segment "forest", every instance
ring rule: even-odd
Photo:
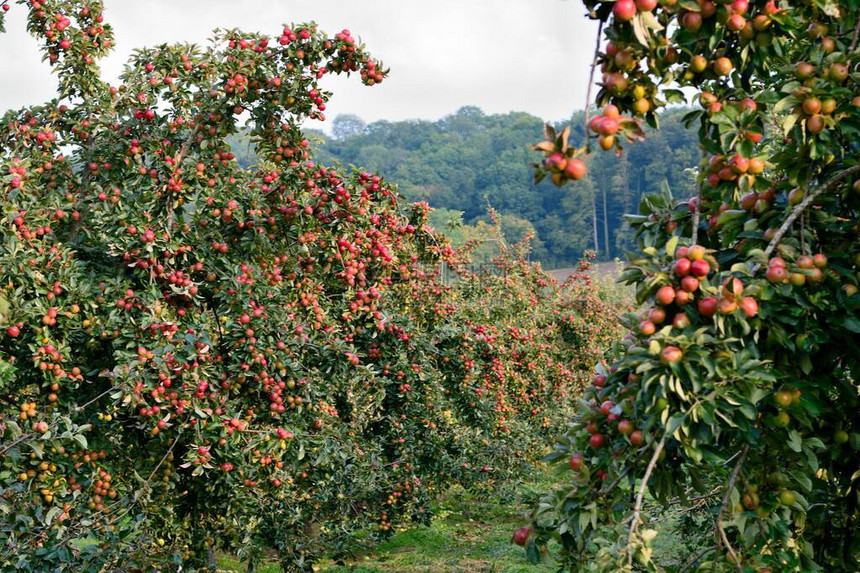
[[[682,119],[690,109],[676,108],[665,111],[658,130],[646,129],[646,140],[630,146],[621,155],[597,154],[589,155],[587,177],[560,188],[547,181],[535,185],[531,164],[536,159],[529,147],[542,136],[543,120],[527,113],[487,114],[469,105],[437,121],[377,121],[368,124],[355,115],[338,115],[332,122],[330,136],[320,131],[308,130],[319,163],[360,166],[398,183],[398,191],[409,201],[425,201],[436,210],[429,216],[436,229],[448,235],[455,245],[485,235],[489,206],[498,212],[506,241],[514,244],[530,232],[534,233],[531,256],[548,268],[572,267],[586,250],[594,250],[600,260],[612,260],[634,247],[634,237],[623,216],[636,211],[643,195],[660,191],[664,181],[677,198],[688,198],[694,191],[696,169],[701,157],[695,132],[684,127]],[[240,164],[249,165],[255,161],[251,142],[236,135],[230,142]],[[584,111],[576,111],[570,119],[572,140],[583,140]],[[478,259],[496,254],[491,245],[475,252]]]

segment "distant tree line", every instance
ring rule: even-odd
[[[331,137],[321,132],[311,132],[318,142],[315,160],[325,164],[353,165],[379,172],[399,184],[399,191],[412,201],[426,201],[437,210],[431,218],[437,229],[449,234],[455,243],[477,238],[483,234],[479,223],[487,221],[488,205],[498,211],[507,242],[515,242],[530,232],[535,233],[531,257],[549,267],[571,266],[585,250],[596,250],[600,259],[612,259],[633,245],[631,232],[622,215],[636,211],[642,194],[658,191],[665,180],[675,197],[690,196],[694,185],[694,170],[701,157],[694,132],[685,128],[680,120],[688,110],[678,109],[664,114],[660,130],[648,130],[646,141],[627,146],[620,160],[608,153],[595,153],[588,160],[588,177],[559,189],[547,181],[535,186],[529,165],[540,158],[528,147],[542,138],[543,120],[523,112],[486,115],[478,107],[465,107],[437,121],[379,121],[367,124],[355,115],[340,115],[333,120]],[[579,145],[583,139],[584,111],[573,114],[571,141]],[[253,163],[253,149],[247,142],[237,141],[233,148],[240,162]],[[491,256],[494,247],[488,245],[485,256]]]

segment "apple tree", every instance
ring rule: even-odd
[[[631,255],[621,280],[635,286],[641,310],[623,319],[631,334],[617,344],[608,368],[599,367],[574,422],[549,457],[564,465],[570,482],[543,498],[516,539],[537,560],[550,537],[561,541],[560,562],[570,570],[625,570],[846,571],[860,568],[860,294],[860,159],[857,141],[860,134],[860,4],[853,0],[619,0],[603,2],[585,0],[588,15],[606,32],[595,57],[603,75],[596,101],[604,110],[588,124],[604,150],[618,147],[617,133],[633,136],[639,120],[657,127],[660,108],[692,94],[701,107],[686,115],[687,124],[698,131],[703,156],[694,197],[678,201],[668,191],[645,198],[631,221],[640,249]],[[681,561],[666,561],[654,539],[659,531],[649,498],[660,505],[702,510],[700,548]],[[574,149],[563,135],[553,134],[537,147],[546,155],[537,175],[551,175],[560,183],[583,176],[568,167],[588,149]]]
[[[329,94],[319,84],[328,73],[355,73],[367,86],[382,82],[387,72],[346,30],[328,37],[312,23],[282,26],[271,36],[234,30],[217,31],[210,45],[172,44],[135,50],[116,86],[102,80],[97,64],[115,43],[100,0],[20,0],[11,9],[27,11],[28,27],[58,79],[57,99],[3,114],[0,127],[0,570],[197,570],[211,566],[214,550],[230,551],[252,565],[274,555],[285,570],[308,570],[320,555],[346,552],[358,530],[370,538],[387,535],[399,524],[428,521],[432,496],[452,483],[491,488],[522,472],[569,411],[557,405],[584,383],[581,366],[608,334],[612,311],[584,281],[563,289],[514,251],[499,260],[505,271],[486,278],[465,272],[466,258],[427,225],[428,205],[404,205],[395,188],[377,174],[317,165],[300,124],[324,117]],[[254,144],[257,163],[243,170],[226,141],[244,123]],[[442,261],[464,277],[453,284],[442,282],[437,271]]]

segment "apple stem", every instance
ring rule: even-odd
[[[743,568],[734,550],[729,542],[722,523],[723,516],[730,500],[731,495],[749,449],[749,445],[745,445],[742,449],[738,460],[731,474],[716,521],[716,525],[719,536],[717,542],[716,549],[719,550],[721,540],[725,546],[738,572],[743,573]]]

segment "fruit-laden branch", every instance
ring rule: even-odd
[[[633,561],[633,553],[631,549],[632,541],[640,520],[641,508],[643,503],[645,491],[647,487],[648,482],[666,442],[668,434],[664,434],[656,447],[643,476],[637,494],[630,526],[627,545],[628,557],[628,565],[632,567]]]
[[[590,131],[588,126],[589,122],[589,113],[591,101],[591,95],[594,82],[594,76],[596,67],[599,57],[602,32],[604,22],[601,20],[598,27],[595,49],[591,65],[586,96],[586,101],[584,109],[584,139],[585,137],[584,147],[586,155],[590,150]]]
[[[716,525],[719,536],[716,548],[719,549],[720,541],[724,544],[738,572],[743,573],[743,569],[737,556],[728,539],[722,524],[723,516],[727,508],[731,495],[747,454],[749,449],[749,445],[745,445],[741,451],[739,458],[731,474],[716,521]]]
[[[860,173],[860,163],[843,171],[835,175],[806,196],[804,200],[799,203],[785,220],[775,234],[765,251],[765,254],[768,259],[785,234],[794,222],[815,200],[820,195],[833,189],[839,182],[848,177],[855,174]]]

